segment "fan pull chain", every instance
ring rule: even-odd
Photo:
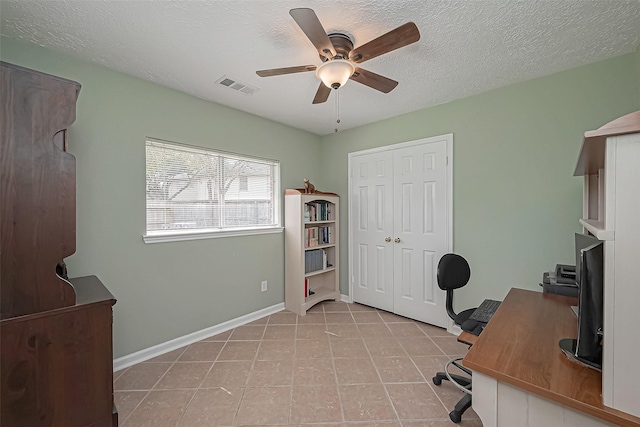
[[[337,90],[335,90],[336,94],[336,98],[335,96],[336,102],[336,126],[334,130],[334,132],[338,133],[338,124],[340,123],[339,112],[339,93],[341,93]]]

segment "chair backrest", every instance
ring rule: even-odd
[[[438,264],[437,277],[438,286],[443,290],[451,290],[460,288],[466,285],[470,278],[470,268],[468,262],[461,255],[450,253],[444,255],[440,260]]]
[[[446,310],[448,315],[456,322],[458,316],[453,309],[453,290],[465,286],[469,281],[471,272],[468,262],[461,255],[450,253],[445,255],[439,260],[437,271],[437,279],[438,285],[441,289],[446,291]]]

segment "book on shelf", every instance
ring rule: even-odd
[[[316,250],[305,251],[305,273],[309,273],[325,269],[331,266],[328,261],[328,257],[326,249],[314,249]]]
[[[321,201],[313,202],[305,203],[304,208],[304,221],[307,222],[323,221],[327,221],[331,220],[331,205],[329,202]]]
[[[304,297],[307,298],[310,296],[315,294],[315,292],[314,291],[310,289],[310,285],[309,278],[305,278],[304,283]]]
[[[317,227],[309,227],[305,229],[305,246],[307,247],[311,247],[318,246],[319,242],[319,228]]]
[[[326,233],[327,227],[325,226],[322,226],[318,227],[318,242],[320,245],[327,244],[328,242],[326,239]]]
[[[332,239],[331,236],[332,234],[330,226],[319,226],[317,227],[309,227],[305,228],[304,237],[304,241],[305,247],[314,247],[314,246],[330,244]]]

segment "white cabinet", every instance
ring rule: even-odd
[[[333,193],[318,192],[309,194],[297,189],[287,189],[285,195],[285,308],[300,315],[305,315],[307,310],[319,302],[326,300],[340,300],[339,285],[339,196]]]
[[[640,351],[640,343],[637,339],[637,326],[640,322],[640,311],[637,306],[640,301],[640,110],[613,121],[597,130],[586,132],[575,175],[584,177],[583,217],[580,221],[584,228],[599,239],[605,241],[604,318],[603,365],[602,374],[602,393],[604,405],[640,417],[640,387],[640,370],[634,368]]]

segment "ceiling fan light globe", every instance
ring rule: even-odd
[[[350,61],[342,59],[335,59],[325,62],[319,66],[316,72],[317,77],[322,81],[324,85],[330,88],[336,89],[344,85],[355,71],[355,66]]]

